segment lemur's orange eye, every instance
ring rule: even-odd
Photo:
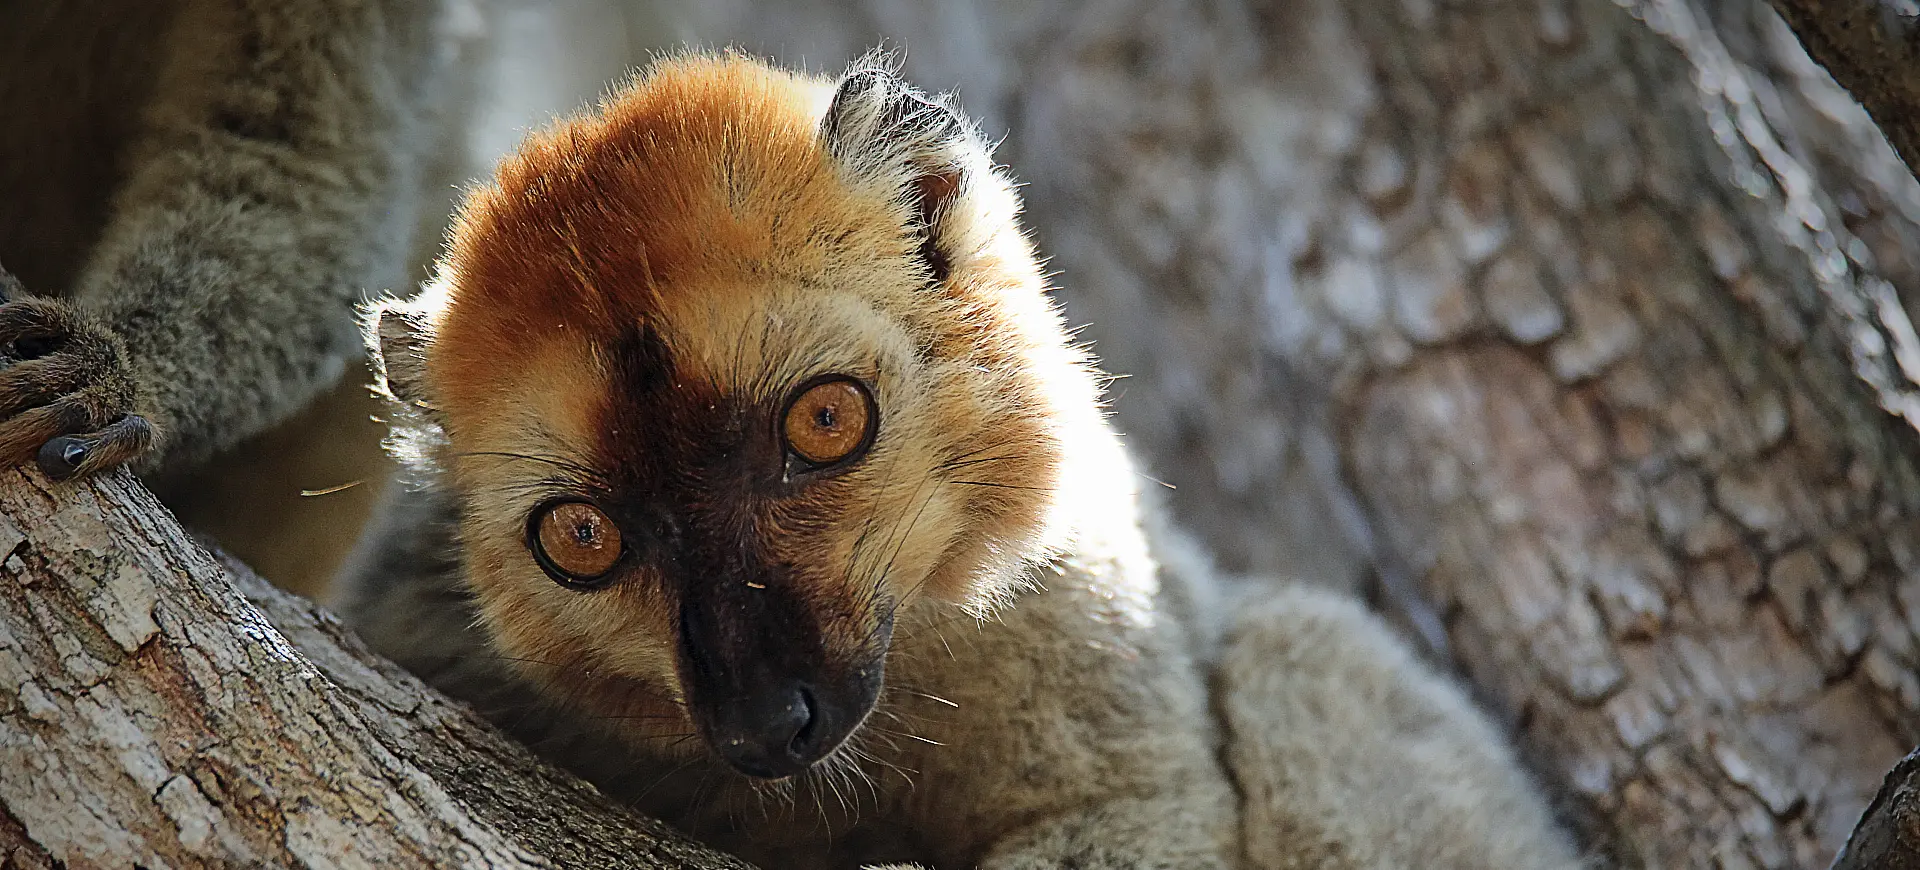
[[[876,429],[877,415],[870,392],[859,381],[843,376],[831,376],[802,387],[789,403],[783,419],[783,433],[788,449],[800,459],[815,467],[845,462],[856,456],[868,446]]]
[[[529,529],[529,546],[537,560],[553,579],[565,585],[590,588],[601,584],[623,553],[622,536],[616,524],[599,508],[582,501],[562,501],[547,504],[534,512]]]

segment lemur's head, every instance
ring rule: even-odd
[[[1065,428],[1094,415],[1095,389],[1081,355],[1070,346],[1016,218],[1018,201],[977,132],[945,99],[924,96],[869,59],[837,81],[806,79],[731,55],[664,60],[599,108],[532,137],[461,208],[435,277],[417,300],[377,305],[369,321],[383,390],[432,435],[428,459],[462,498],[465,565],[487,629],[503,654],[588,714],[630,722],[635,733],[685,729],[681,709],[717,755],[752,777],[790,777],[829,755],[860,725],[878,697],[896,613],[920,599],[986,611],[1059,545],[1055,502]]]

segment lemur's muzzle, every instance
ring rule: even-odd
[[[890,637],[891,621],[879,628],[858,661],[834,661],[798,601],[763,583],[754,596],[690,597],[681,609],[681,674],[692,719],[713,751],[735,769],[754,778],[777,779],[795,776],[833,753],[856,730],[873,708],[883,682],[884,655]]]

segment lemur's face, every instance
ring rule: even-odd
[[[704,288],[685,287],[643,322],[585,345],[553,347],[556,357],[525,368],[512,394],[547,397],[523,417],[455,427],[474,540],[486,540],[482,592],[497,633],[547,647],[560,637],[581,643],[564,655],[599,673],[627,675],[681,700],[709,746],[742,772],[759,777],[791,776],[833,751],[861,722],[877,700],[895,617],[902,605],[925,593],[965,601],[965,574],[935,577],[950,550],[965,544],[972,489],[1003,477],[956,464],[948,436],[922,422],[943,417],[938,396],[954,394],[937,362],[921,360],[901,325],[850,294],[762,276],[735,274]]]
[[[963,201],[960,168],[918,178],[907,163],[854,163],[832,147],[831,117],[875,85],[811,85],[741,60],[684,62],[652,77],[599,118],[577,121],[531,144],[464,208],[438,279],[441,301],[426,354],[425,388],[448,440],[446,462],[461,496],[468,577],[496,646],[564,700],[641,740],[695,730],[713,753],[754,778],[791,777],[834,753],[879,699],[896,619],[918,600],[981,608],[1009,590],[1044,538],[1059,450],[1051,395],[1028,355],[1066,354],[1017,230],[975,234],[963,250],[937,228],[988,213]],[[988,297],[1018,292],[1020,304]]]

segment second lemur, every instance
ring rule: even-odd
[[[0,468],[32,460],[56,479],[91,474],[129,463],[145,472],[185,470],[290,416],[358,365],[362,350],[353,321],[355,303],[406,278],[411,240],[440,227],[439,199],[456,158],[444,144],[454,128],[469,42],[456,20],[478,16],[457,0],[118,0],[88,3],[0,2],[0,265],[18,279],[0,283]]]
[[[393,402],[396,444],[418,486],[396,496],[350,571],[348,611],[374,645],[616,795],[717,846],[778,868],[904,862],[954,868],[1574,867],[1565,844],[1493,726],[1355,605],[1303,589],[1271,595],[1230,628],[1212,699],[1200,649],[1204,572],[1181,570],[1153,541],[1128,458],[1103,418],[1095,370],[1069,339],[1017,217],[1018,199],[979,134],[947,99],[925,96],[870,58],[836,80],[794,75],[739,56],[663,60],[599,108],[532,137],[462,207],[435,277],[417,299],[381,303],[369,317],[381,388]]]

